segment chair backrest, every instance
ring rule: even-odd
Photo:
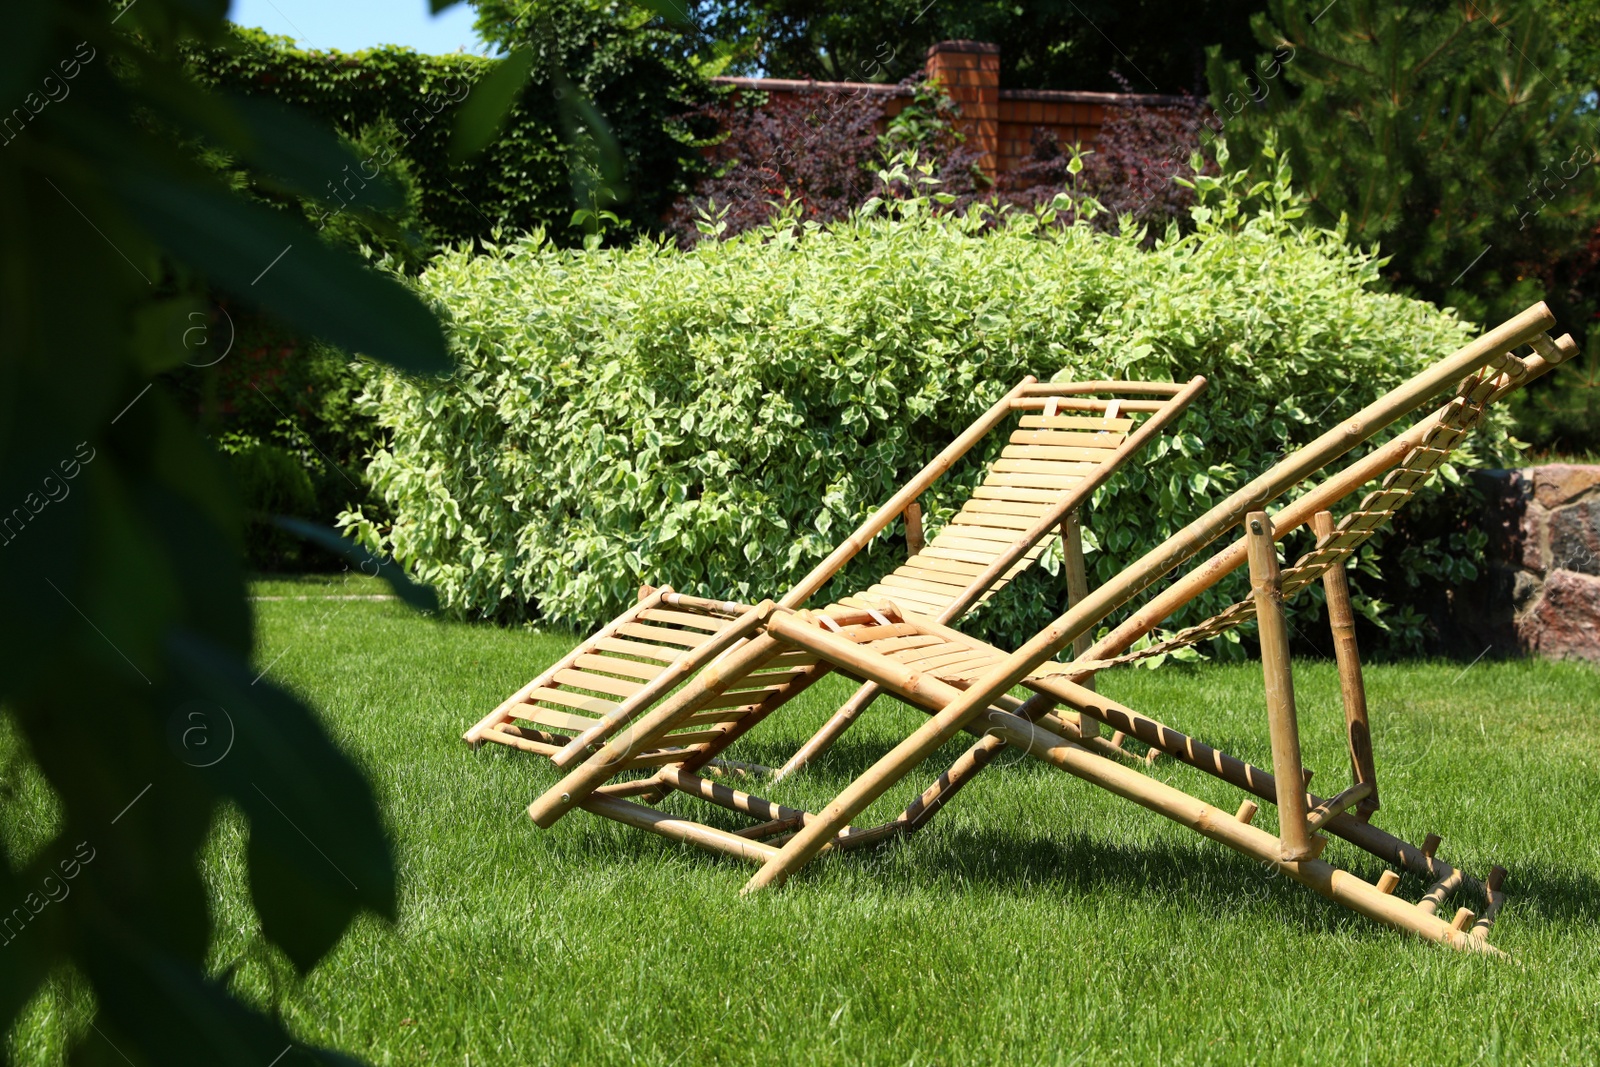
[[[834,606],[867,609],[888,598],[904,609],[948,622],[990,597],[1038,559],[1061,516],[1061,508],[1090,479],[1114,469],[1130,456],[1126,446],[1141,418],[1161,428],[1185,408],[1203,386],[1203,378],[1189,384],[1106,382],[1023,384],[1010,403],[1020,417],[1016,428],[971,495],[932,540],[913,552],[906,562],[867,588],[841,600]]]
[[[1412,428],[1298,498],[1273,519],[1279,537],[1321,510],[1328,510],[1375,478],[1382,478],[1379,487],[1363,496],[1357,506],[1339,519],[1333,530],[1282,572],[1282,596],[1287,599],[1319,580],[1333,567],[1342,565],[1427,483],[1486,416],[1488,408],[1573,355],[1577,349],[1569,334],[1556,340],[1539,333],[1529,340],[1535,354],[1523,359],[1509,353],[1463,381],[1450,401],[1418,422]],[[1165,654],[1211,639],[1256,617],[1256,601],[1249,596],[1205,620],[1133,653],[1123,651],[1151,628],[1152,611],[1139,624],[1119,627],[1072,665],[1074,674],[1086,668],[1097,670]],[[1198,567],[1164,594],[1161,616],[1165,617],[1243,562],[1242,542]]]

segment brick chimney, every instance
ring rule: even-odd
[[[980,152],[979,167],[992,177],[997,171],[999,140],[999,75],[1000,49],[998,45],[967,40],[953,40],[935,43],[928,50],[925,69],[930,80],[936,78],[959,107],[962,115],[959,126],[971,145]]]

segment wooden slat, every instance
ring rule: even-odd
[[[1115,453],[1115,449],[1108,449],[1072,446],[1022,445],[1007,445],[1001,452],[1001,459],[1013,459],[1055,461],[1086,462],[1098,465]]]
[[[881,585],[914,589],[918,589],[948,597],[953,597],[959,594],[966,586],[953,585],[945,581],[933,581],[897,572],[884,576]]]
[[[940,532],[963,538],[994,542],[999,545],[1009,546],[1016,543],[1021,539],[1017,530],[1013,528],[998,527],[964,522],[958,521],[948,525]]]
[[[619,771],[651,766],[659,766],[667,764],[683,762],[695,754],[696,750],[691,748],[649,752],[627,760],[620,766]]]
[[[887,626],[876,625],[846,628],[839,633],[840,637],[858,643],[869,643],[889,638],[920,634],[922,632],[916,627],[903,623],[894,623]]]
[[[982,528],[966,527],[952,529],[947,527],[935,540],[935,545],[941,549],[960,549],[975,553],[986,555],[990,562],[999,557],[1004,550],[1014,542],[1014,538],[999,540],[990,539],[977,532]],[[1042,552],[1043,540],[1027,552],[1027,558],[1034,559]]]
[[[986,483],[974,488],[973,497],[979,499],[1053,504],[1059,502],[1065,495],[1061,489],[1051,490],[1037,489],[998,483]]]
[[[574,662],[575,666],[593,671],[603,671],[648,681],[656,677],[666,669],[666,665],[591,654],[585,654],[577,657]]]
[[[720,729],[698,731],[690,731],[669,734],[662,738],[662,747],[687,747],[719,739],[724,731]]]
[[[886,654],[903,663],[909,663],[918,662],[929,658],[945,655],[954,650],[961,650],[965,647],[941,638],[937,643],[919,647],[896,650]]]
[[[532,691],[528,696],[527,700],[575,708],[603,716],[616,708],[620,701],[585,695],[571,691],[557,689],[539,688]]]
[[[1086,475],[1093,472],[1100,464],[1048,459],[1029,459],[1003,458],[996,461],[991,468],[991,478],[997,473],[1032,473],[1049,475],[1055,477],[1077,477],[1071,484],[1075,485]]]
[[[671,663],[683,654],[683,650],[614,638],[603,638],[595,641],[595,647],[602,650],[632,655],[665,663]]]
[[[705,633],[691,633],[663,626],[631,623],[618,627],[618,632],[626,636],[642,638],[664,644],[680,645],[689,648],[697,647],[712,639],[713,635]]]
[[[947,571],[940,571],[920,566],[906,565],[895,570],[892,574],[912,578],[916,578],[937,584],[949,586],[958,590],[965,590],[972,582],[971,576],[955,574]]]
[[[524,751],[550,757],[560,750],[558,746],[524,738],[504,730],[497,725],[484,730],[481,736],[482,740],[495,742]]]
[[[930,545],[918,559],[950,559],[987,566],[997,558],[998,553],[993,551],[982,552],[960,547],[940,545]]]
[[[707,709],[738,707],[757,704],[771,694],[777,687],[772,687],[722,693],[708,699],[702,706]]]
[[[912,636],[888,638],[874,643],[869,646],[876,653],[886,655],[898,651],[929,646],[935,644],[941,643],[943,639],[934,635],[922,634],[917,634]]]
[[[925,592],[921,590],[880,585],[871,586],[867,592],[904,604],[909,607],[919,605],[941,609],[953,601],[955,593],[942,594]]]
[[[607,676],[569,669],[557,672],[553,680],[561,685],[586,689],[602,693],[607,693],[622,697],[630,697],[645,687],[641,684]]]
[[[1049,505],[1042,502],[1027,502],[1007,500],[972,498],[963,505],[963,512],[979,512],[1010,515],[1034,519],[1041,517],[1049,510]]]
[[[599,720],[588,716],[577,715],[565,710],[529,704],[520,704],[509,710],[512,716],[547,726],[578,731],[587,729]]]
[[[640,613],[640,618],[644,620],[668,623],[714,632],[718,632],[736,620],[718,618],[686,612],[663,609],[651,609]]]
[[[1018,532],[1030,529],[1039,521],[1039,516],[1008,514],[964,509],[950,520],[954,525],[971,525],[1012,531],[1014,536]]]
[[[999,661],[1000,657],[995,655],[975,653],[968,657],[944,662],[936,670],[936,676],[943,677],[963,677],[977,670],[986,669]]]
[[[1017,473],[996,471],[989,474],[985,481],[989,485],[1009,487],[1022,487],[1040,489],[1053,489],[1059,491],[1074,488],[1084,480],[1080,476],[1072,475],[1065,476],[1036,473]]]
[[[908,560],[904,566],[927,570],[943,572],[964,582],[968,582],[982,573],[985,568],[979,564],[941,558],[930,556],[924,552]]]
[[[916,664],[917,669],[922,671],[935,672],[946,666],[952,666],[979,658],[968,648],[955,647],[937,656],[931,656],[918,660]],[[989,661],[993,660],[992,656]]]
[[[703,712],[698,712],[684,720],[683,726],[694,726],[725,723],[738,721],[748,713],[746,708],[735,707],[730,709],[720,709]]]
[[[1018,424],[1025,429],[1086,430],[1105,430],[1115,432],[1126,432],[1134,426],[1134,420],[1127,418],[1108,419],[1094,416],[1059,415],[1055,416],[1033,415],[1023,415]]]
[[[765,670],[748,674],[730,685],[729,690],[749,689],[786,684],[805,673],[805,669],[790,669],[782,671]]]
[[[1069,432],[1046,430],[1019,430],[1012,433],[1009,440],[1012,445],[1037,445],[1061,447],[1084,447],[1098,449],[1114,449],[1120,446],[1126,437],[1124,433],[1100,432]]]

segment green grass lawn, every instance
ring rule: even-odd
[[[474,754],[458,738],[465,728],[572,644],[571,637],[422,620],[393,601],[355,599],[384,591],[366,583],[305,579],[260,585],[258,663],[321,708],[331,731],[370,771],[397,845],[403,888],[398,926],[364,919],[305,981],[263,942],[247,897],[242,820],[224,815],[204,859],[214,891],[217,972],[231,969],[238,994],[284,1016],[299,1035],[384,1064],[761,1063],[1592,1063],[1600,1061],[1600,846],[1593,833],[1600,754],[1600,671],[1540,663],[1417,664],[1371,668],[1368,681],[1384,809],[1374,821],[1412,840],[1442,834],[1441,855],[1481,876],[1495,861],[1509,868],[1509,902],[1492,937],[1513,962],[1450,952],[1394,934],[1201,837],[1046,766],[1005,755],[920,835],[875,851],[822,858],[775,892],[739,898],[751,868],[578,812],[542,832],[524,816],[527,803],[555,780],[545,762],[492,746]],[[1105,692],[1262,765],[1268,764],[1260,677],[1252,667],[1207,666],[1124,673],[1101,679]],[[832,794],[922,717],[883,701],[812,771],[763,792],[774,799],[814,803]],[[53,1065],[88,1027],[93,1005],[71,974],[61,974],[9,1038],[18,1062]],[[1326,662],[1296,668],[1307,763],[1327,793],[1346,779],[1336,675]],[[54,810],[9,733],[0,733],[0,769],[10,796],[0,815],[7,845],[24,853],[49,833]],[[831,678],[735,748],[733,755],[770,763],[815,728],[849,689]],[[1232,809],[1241,794],[1167,760],[1160,777]],[[1336,839],[1328,853],[1373,879],[1381,867]],[[926,783],[919,778],[878,804],[888,816]],[[1413,900],[1424,888],[1408,877],[1400,891]]]

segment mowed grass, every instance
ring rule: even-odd
[[[312,579],[258,584],[259,602],[259,664],[321,708],[330,730],[370,773],[394,837],[403,886],[397,926],[364,918],[304,981],[262,939],[247,897],[242,820],[225,814],[206,853],[218,934],[212,963],[248,1001],[281,1012],[298,1035],[384,1064],[1149,1063],[1593,1063],[1600,1060],[1600,847],[1594,835],[1600,743],[1600,672],[1577,664],[1514,663],[1384,665],[1367,672],[1386,828],[1413,839],[1442,834],[1442,855],[1479,875],[1501,862],[1511,898],[1492,937],[1512,962],[1450,952],[1404,938],[1160,817],[1019,755],[1005,755],[919,835],[877,850],[822,858],[775,892],[739,897],[752,868],[576,811],[547,832],[532,826],[525,805],[556,780],[546,762],[492,746],[475,753],[459,740],[465,728],[571,646],[575,638],[420,619],[394,601],[316,599],[382,592],[368,584]],[[1269,764],[1260,677],[1253,666],[1166,667],[1103,677],[1107,693],[1262,765]],[[923,719],[882,700],[815,770],[762,792],[776,800],[819,804]],[[1325,792],[1347,781],[1336,676],[1328,662],[1296,664],[1307,763]],[[19,1063],[59,1063],[72,1039],[89,1034],[90,997],[65,973],[34,1003],[9,1041]],[[830,679],[742,742],[732,755],[773,763],[826,718],[850,687]],[[7,843],[23,850],[48,834],[53,807],[6,737],[0,739],[13,793],[3,813]],[[1157,776],[1232,810],[1240,793],[1166,760]],[[888,818],[940,769],[932,765],[873,809]],[[1375,879],[1379,864],[1335,839],[1327,853]],[[669,808],[716,812],[677,796]],[[1408,877],[1400,892],[1414,900],[1424,887]]]

